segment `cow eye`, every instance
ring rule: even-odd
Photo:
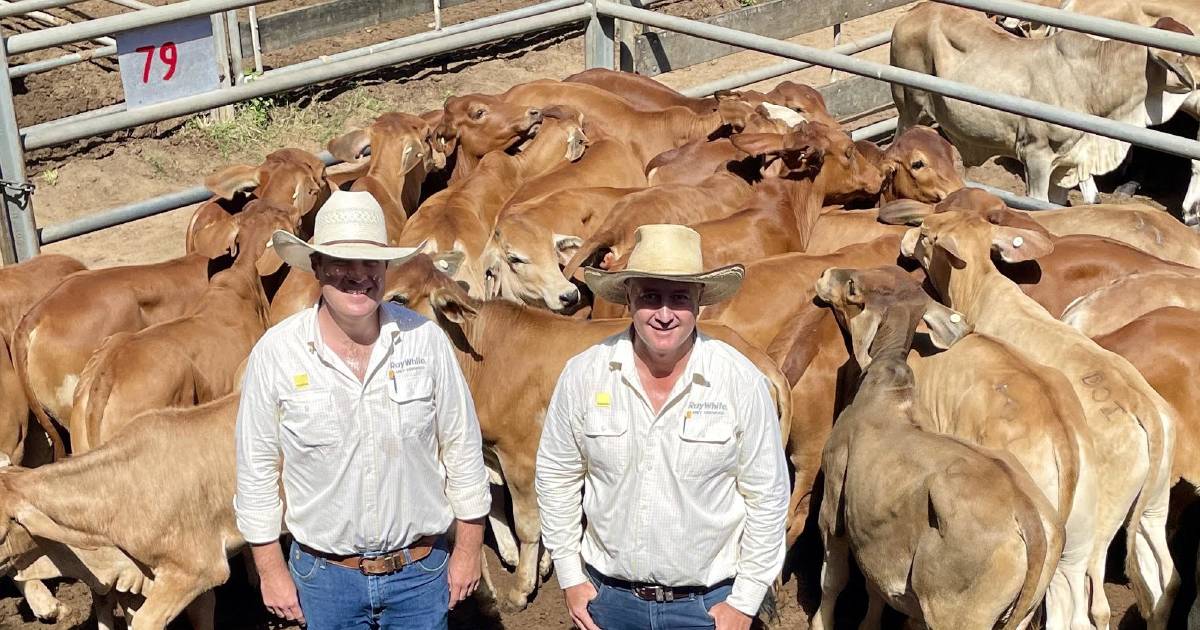
[[[403,306],[408,304],[408,299],[406,295],[398,294],[391,297],[390,301],[399,305]]]
[[[525,263],[526,261],[519,257],[510,253],[507,257],[507,262],[511,265],[516,265]]]
[[[473,120],[477,120],[483,117],[486,112],[485,108],[479,108],[471,112],[470,117]]]
[[[917,159],[919,160],[914,160],[911,164],[911,168],[914,170],[919,170],[924,168],[925,164],[923,160]]]

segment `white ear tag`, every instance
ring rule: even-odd
[[[1022,246],[1024,241],[1021,236],[1015,236],[1012,242],[1012,246],[1015,248],[1018,248]]]
[[[949,320],[953,323],[960,323],[962,320],[962,316],[957,313],[953,313],[949,316]]]
[[[443,260],[436,261],[436,265],[440,270],[444,271],[448,270],[449,265],[447,261]]]

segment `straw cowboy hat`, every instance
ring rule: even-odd
[[[597,296],[616,304],[627,304],[626,281],[633,278],[653,278],[699,284],[703,286],[699,299],[700,306],[718,303],[732,296],[739,288],[745,272],[743,265],[731,265],[708,271],[703,271],[701,236],[694,230],[683,225],[653,224],[639,227],[635,232],[635,241],[625,269],[608,273],[591,267],[583,269],[585,282]]]
[[[369,192],[350,192],[337,190],[333,192],[317,213],[315,220],[314,234],[311,244],[284,230],[276,230],[272,237],[272,245],[279,256],[291,266],[311,272],[310,255],[316,253],[339,259],[402,262],[419,253],[424,243],[412,248],[388,246],[386,224],[381,206]]]

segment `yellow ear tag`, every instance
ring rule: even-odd
[[[304,389],[308,387],[309,383],[309,379],[307,373],[302,373],[294,376],[293,379],[294,385],[297,390]]]
[[[605,392],[598,392],[595,397],[595,403],[597,407],[604,407],[606,408],[611,406],[611,398],[609,393]]]

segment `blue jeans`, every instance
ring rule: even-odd
[[[289,568],[297,589],[300,603],[308,628],[312,630],[376,629],[443,630],[447,629],[449,594],[447,563],[449,555],[443,538],[425,559],[405,566],[399,571],[388,575],[366,576],[356,569],[347,568],[309,554],[293,542],[289,552]]]
[[[713,606],[724,601],[731,594],[732,586],[728,585],[717,588],[705,594],[694,594],[668,602],[644,601],[630,591],[606,585],[600,582],[595,571],[587,567],[590,579],[598,594],[586,607],[595,624],[602,630],[715,630],[715,623],[709,612]]]

